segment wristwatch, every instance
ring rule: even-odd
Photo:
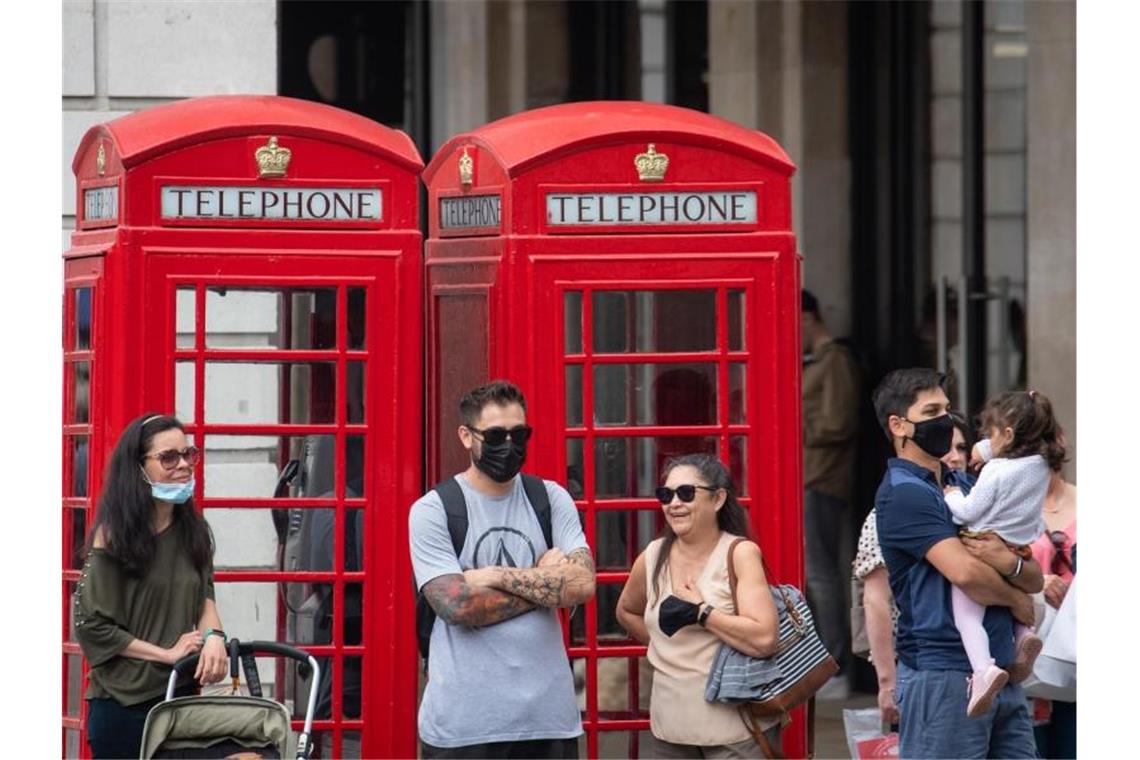
[[[710,603],[703,605],[699,614],[697,622],[701,627],[705,627],[707,620],[714,608]]]

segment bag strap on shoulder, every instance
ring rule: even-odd
[[[552,524],[552,510],[548,494],[543,479],[522,472],[521,476],[525,494],[535,513],[549,549],[554,547]]]
[[[432,489],[439,495],[445,511],[448,530],[455,553],[457,557],[461,554],[466,537],[468,526],[467,504],[462,489],[454,477],[450,477],[435,485]]]

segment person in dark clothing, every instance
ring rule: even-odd
[[[846,599],[850,569],[840,550],[849,543],[844,531],[851,523],[861,392],[861,374],[856,360],[848,349],[833,338],[823,321],[816,298],[804,289],[801,299],[801,330],[805,357],[802,380],[804,466],[804,528],[807,599],[818,622],[825,646],[842,668],[848,659],[850,633]],[[820,695],[841,697],[846,695],[846,675],[839,675]]]

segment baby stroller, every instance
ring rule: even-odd
[[[174,697],[179,675],[194,673],[198,659],[197,653],[175,663],[168,685],[165,700],[150,710],[145,724],[140,754],[142,760],[154,758],[198,758],[254,760],[259,758],[307,760],[312,751],[311,733],[318,695],[318,689],[310,689],[303,731],[294,741],[291,729],[289,712],[284,705],[263,696],[254,658],[258,655],[276,655],[300,661],[303,671],[312,670],[313,683],[319,682],[320,668],[315,658],[303,651],[279,643],[262,641],[241,642],[232,638],[227,644],[234,695]],[[238,695],[239,661],[244,671],[250,696]]]

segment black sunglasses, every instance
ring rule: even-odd
[[[700,485],[687,484],[679,486],[675,489],[663,486],[659,487],[655,490],[655,496],[663,505],[667,505],[671,503],[675,494],[682,503],[691,503],[695,498],[697,488],[712,492],[720,490],[719,488]]]
[[[1051,564],[1051,571],[1053,575],[1060,575],[1061,570],[1065,568],[1072,569],[1071,561],[1064,551],[1064,545],[1067,535],[1064,531],[1058,530],[1049,532],[1049,537],[1054,549],[1054,553]]]
[[[152,458],[157,460],[163,469],[169,471],[174,470],[178,465],[180,460],[184,459],[191,468],[196,467],[201,458],[201,452],[199,448],[195,446],[190,446],[180,451],[173,449],[169,449],[153,454],[148,454],[143,456],[144,459]]]
[[[500,426],[491,427],[481,430],[467,425],[469,430],[487,444],[493,446],[501,445],[508,439],[520,445],[526,444],[533,432],[533,427],[522,425],[508,429]]]

